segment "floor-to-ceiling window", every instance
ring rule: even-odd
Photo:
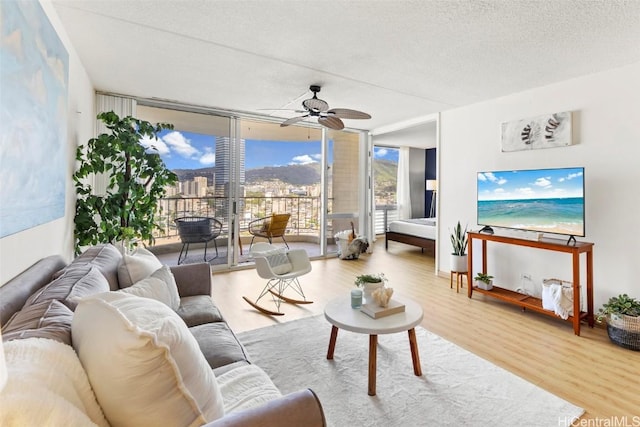
[[[312,257],[334,253],[333,233],[350,227],[352,221],[357,228],[359,214],[358,163],[359,132],[339,131],[326,131],[314,124],[303,122],[297,125],[282,127],[277,123],[259,119],[231,117],[181,106],[152,104],[138,101],[137,118],[154,122],[172,123],[175,129],[162,132],[155,146],[168,167],[179,176],[179,184],[167,190],[167,195],[158,209],[158,223],[161,227],[156,240],[156,248],[180,245],[180,240],[175,223],[176,218],[187,216],[213,217],[223,222],[223,234],[217,239],[220,256],[211,263],[219,269],[250,262],[249,248],[253,237],[248,231],[251,221],[276,213],[287,213],[291,215],[285,237],[288,243],[303,245]],[[283,241],[274,238],[274,245],[283,245]]]
[[[238,240],[231,239],[234,227],[229,189],[232,175],[231,166],[232,152],[235,148],[232,143],[233,125],[231,118],[202,112],[193,112],[138,104],[136,114],[138,118],[155,123],[159,122],[172,124],[174,129],[162,131],[153,145],[165,163],[178,177],[178,184],[166,190],[166,196],[157,208],[157,223],[159,227],[156,237],[156,246],[170,247],[179,245],[180,237],[175,222],[176,218],[189,217],[203,217],[214,218],[222,222],[222,233],[216,244],[219,248],[215,264],[225,265],[233,262],[233,247]],[[210,257],[214,254],[214,248],[211,248]],[[226,235],[227,243],[223,240]]]
[[[249,246],[254,238],[249,231],[249,225],[252,221],[275,214],[290,214],[285,237],[288,244],[299,244],[304,246],[312,257],[323,255],[319,244],[320,232],[319,220],[321,211],[322,141],[322,132],[318,127],[294,126],[282,127],[276,123],[240,118],[240,138],[244,141],[245,147],[244,163],[245,177],[242,191],[241,228],[240,232],[244,240],[249,240]],[[273,244],[277,246],[285,243],[280,239],[274,239]]]
[[[397,182],[399,151],[398,147],[378,146],[374,146],[373,166],[374,186],[375,213],[374,228],[376,234],[384,234],[388,223],[398,218],[397,205]]]

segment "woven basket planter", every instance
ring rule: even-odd
[[[636,351],[640,351],[640,317],[636,317],[617,314],[612,314],[607,316],[607,330],[610,340],[614,343],[625,348]]]

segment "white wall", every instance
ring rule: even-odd
[[[640,216],[640,199],[638,187],[640,179],[640,63],[626,67],[570,80],[560,83],[441,113],[441,138],[439,148],[439,204],[439,229],[438,268],[449,272],[449,234],[457,220],[473,229],[478,229],[476,222],[476,175],[477,171],[551,167],[584,166],[586,182],[586,237],[577,239],[594,243],[594,301],[596,310],[613,295],[627,293],[636,298],[640,297],[636,268],[640,260],[640,253],[633,243]],[[542,278],[571,279],[571,256],[552,252],[488,243],[488,272],[494,275],[496,284],[514,289],[522,285],[521,273],[530,274],[539,292]],[[573,111],[575,145],[567,147],[506,153],[500,152],[500,123],[560,111]],[[583,267],[586,260],[581,256]]]
[[[69,261],[73,256],[73,228],[75,190],[71,178],[75,164],[75,151],[77,144],[83,143],[93,136],[95,124],[95,112],[94,89],[87,74],[69,40],[52,5],[46,0],[41,0],[42,7],[69,53],[68,134],[67,144],[68,148],[66,165],[60,165],[66,169],[68,178],[66,188],[65,217],[50,222],[0,239],[0,283],[3,284],[34,263],[39,259],[48,255],[59,254]]]

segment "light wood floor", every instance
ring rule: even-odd
[[[450,290],[449,279],[434,275],[434,259],[407,245],[390,242],[388,253],[384,248],[383,238],[374,243],[374,253],[362,255],[359,260],[349,261],[334,259],[313,261],[313,271],[300,279],[303,289],[313,304],[296,306],[282,303],[283,316],[271,317],[258,313],[242,300],[243,294],[255,300],[265,283],[253,269],[213,274],[213,297],[234,331],[240,332],[323,313],[325,303],[338,296],[348,299],[354,277],[362,272],[371,273],[384,272],[395,292],[411,298],[422,305],[424,312],[423,327],[497,365],[586,410],[584,419],[609,420],[626,418],[627,425],[640,425],[640,353],[611,344],[604,328],[590,328],[584,323],[580,337],[574,335],[571,324],[562,320],[530,312],[523,312],[518,308],[478,294],[469,299],[465,290],[456,294],[455,285]],[[327,323],[327,344],[331,327]],[[422,365],[428,364],[429,360],[422,359]],[[592,425],[615,425],[611,424],[587,424]]]

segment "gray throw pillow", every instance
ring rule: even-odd
[[[32,305],[43,301],[55,299],[60,301],[73,311],[75,310],[79,298],[99,293],[106,292],[110,290],[108,282],[97,267],[90,264],[78,265],[73,264],[63,270],[62,275],[33,294],[29,297],[24,306]]]
[[[56,300],[47,300],[32,305],[26,306],[21,310],[14,314],[2,329],[2,335],[3,341],[10,341],[16,339],[24,339],[34,337],[52,339],[71,346],[71,328],[73,317],[73,313],[67,306]]]

